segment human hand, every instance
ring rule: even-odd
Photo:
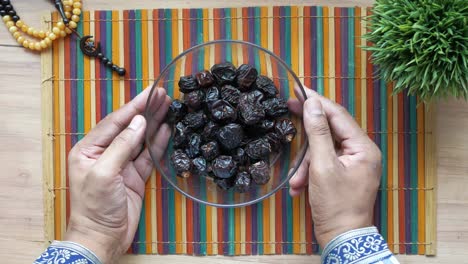
[[[140,115],[144,110],[150,89],[148,88],[116,112],[110,114],[100,122],[80,141],[73,148],[68,157],[70,186],[70,199],[71,211],[68,229],[65,235],[65,240],[79,243],[94,252],[103,263],[114,263],[116,258],[125,252],[131,244],[138,224],[145,190],[145,183],[154,167],[147,147],[142,151],[145,129],[149,129],[150,135],[154,135],[154,147],[156,158],[160,158],[166,147],[170,134],[170,128],[165,124],[161,125],[170,104],[170,100],[164,89],[156,89],[152,96],[152,108],[155,126],[148,128],[144,117]]]
[[[290,194],[294,196],[298,195],[308,186],[309,197],[316,238],[322,248],[335,237],[347,231],[372,225],[373,208],[380,182],[381,168],[381,153],[378,148],[343,107],[318,94],[311,89],[305,88],[308,99],[304,102],[302,93],[296,88],[297,99],[293,99],[288,102],[291,111],[299,115],[303,115],[304,125],[309,145],[306,156],[295,174],[290,181]]]

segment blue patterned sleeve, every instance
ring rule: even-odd
[[[54,241],[42,254],[33,264],[102,264],[101,262],[93,252],[86,248],[76,243],[65,241]]]
[[[383,237],[381,236],[376,227],[368,227],[350,231],[342,234],[335,238],[326,245],[322,255],[322,263],[325,264],[339,263],[356,264],[399,264],[398,260],[393,255]]]

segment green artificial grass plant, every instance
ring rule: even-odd
[[[368,19],[370,23],[369,32],[364,37],[373,44],[365,48],[372,52],[373,63],[379,66],[379,76],[387,81],[394,81],[394,92],[400,92],[407,88],[409,94],[416,95],[424,101],[450,96],[467,99],[468,93],[468,0],[377,0],[372,10],[372,14]]]

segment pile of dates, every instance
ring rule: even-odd
[[[282,117],[289,113],[286,101],[278,96],[278,91],[272,80],[265,76],[258,75],[258,71],[252,66],[244,64],[237,68],[229,62],[212,65],[211,71],[203,71],[193,75],[181,77],[178,83],[180,90],[184,94],[183,101],[175,100],[171,103],[166,120],[173,125],[173,141],[174,151],[171,155],[171,163],[178,176],[186,178],[194,175],[212,178],[219,187],[225,190],[232,188],[237,192],[247,192],[254,184],[259,185],[266,184],[270,179],[269,158],[271,153],[279,152],[284,144],[290,143],[296,135],[296,129],[291,120]]]

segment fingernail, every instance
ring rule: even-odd
[[[134,117],[131,122],[129,126],[127,127],[134,130],[137,130],[142,126],[143,122],[143,117],[140,115],[138,115]]]

